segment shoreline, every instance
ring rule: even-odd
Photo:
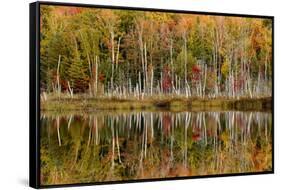
[[[40,110],[44,112],[49,111],[61,112],[68,111],[82,111],[86,112],[97,111],[112,110],[110,111],[141,110],[148,110],[155,111],[160,110],[167,111],[175,111],[173,112],[182,111],[221,111],[225,110],[248,111],[271,111],[272,107],[272,97],[250,98],[242,98],[238,99],[230,98],[175,98],[163,97],[165,98],[149,98],[141,100],[126,99],[104,98],[62,98],[60,99],[56,98],[50,99],[46,101],[41,101]]]

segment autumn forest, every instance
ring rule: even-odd
[[[216,16],[123,10],[97,9],[88,8],[43,6],[41,12],[41,46],[40,50],[41,58],[41,85],[42,99],[47,100],[49,95],[61,96],[73,98],[77,95],[83,94],[87,97],[105,97],[121,99],[144,99],[148,97],[159,97],[167,95],[174,97],[187,97],[214,98],[219,97],[236,98],[271,97],[272,65],[272,24],[270,19]]]

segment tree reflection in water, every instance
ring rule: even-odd
[[[272,144],[271,140],[272,120],[272,113],[227,111],[228,112],[181,112],[177,113],[167,112],[137,112],[105,113],[71,114],[67,115],[61,114],[41,113],[41,185],[56,184],[61,184],[140,179],[155,178],[163,178],[181,176],[193,176],[215,174],[254,172],[272,170]]]

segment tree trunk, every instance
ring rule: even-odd
[[[110,32],[111,38],[111,51],[112,55],[111,60],[112,58],[111,62],[112,60],[112,69],[111,84],[111,90],[113,90],[114,73],[114,66],[115,60],[114,45],[114,33],[113,28]]]
[[[95,66],[95,96],[97,96],[98,90],[98,58],[96,55]]]
[[[57,74],[57,92],[60,99],[61,88],[60,83],[60,81],[59,72],[61,59],[61,55],[60,54],[58,59]]]

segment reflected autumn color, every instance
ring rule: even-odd
[[[141,179],[178,177],[185,176],[194,176],[216,174],[237,173],[267,171],[272,169],[272,112],[249,112],[228,111],[224,112],[130,112],[110,113],[102,112],[72,115],[41,113],[41,185],[96,182]]]

